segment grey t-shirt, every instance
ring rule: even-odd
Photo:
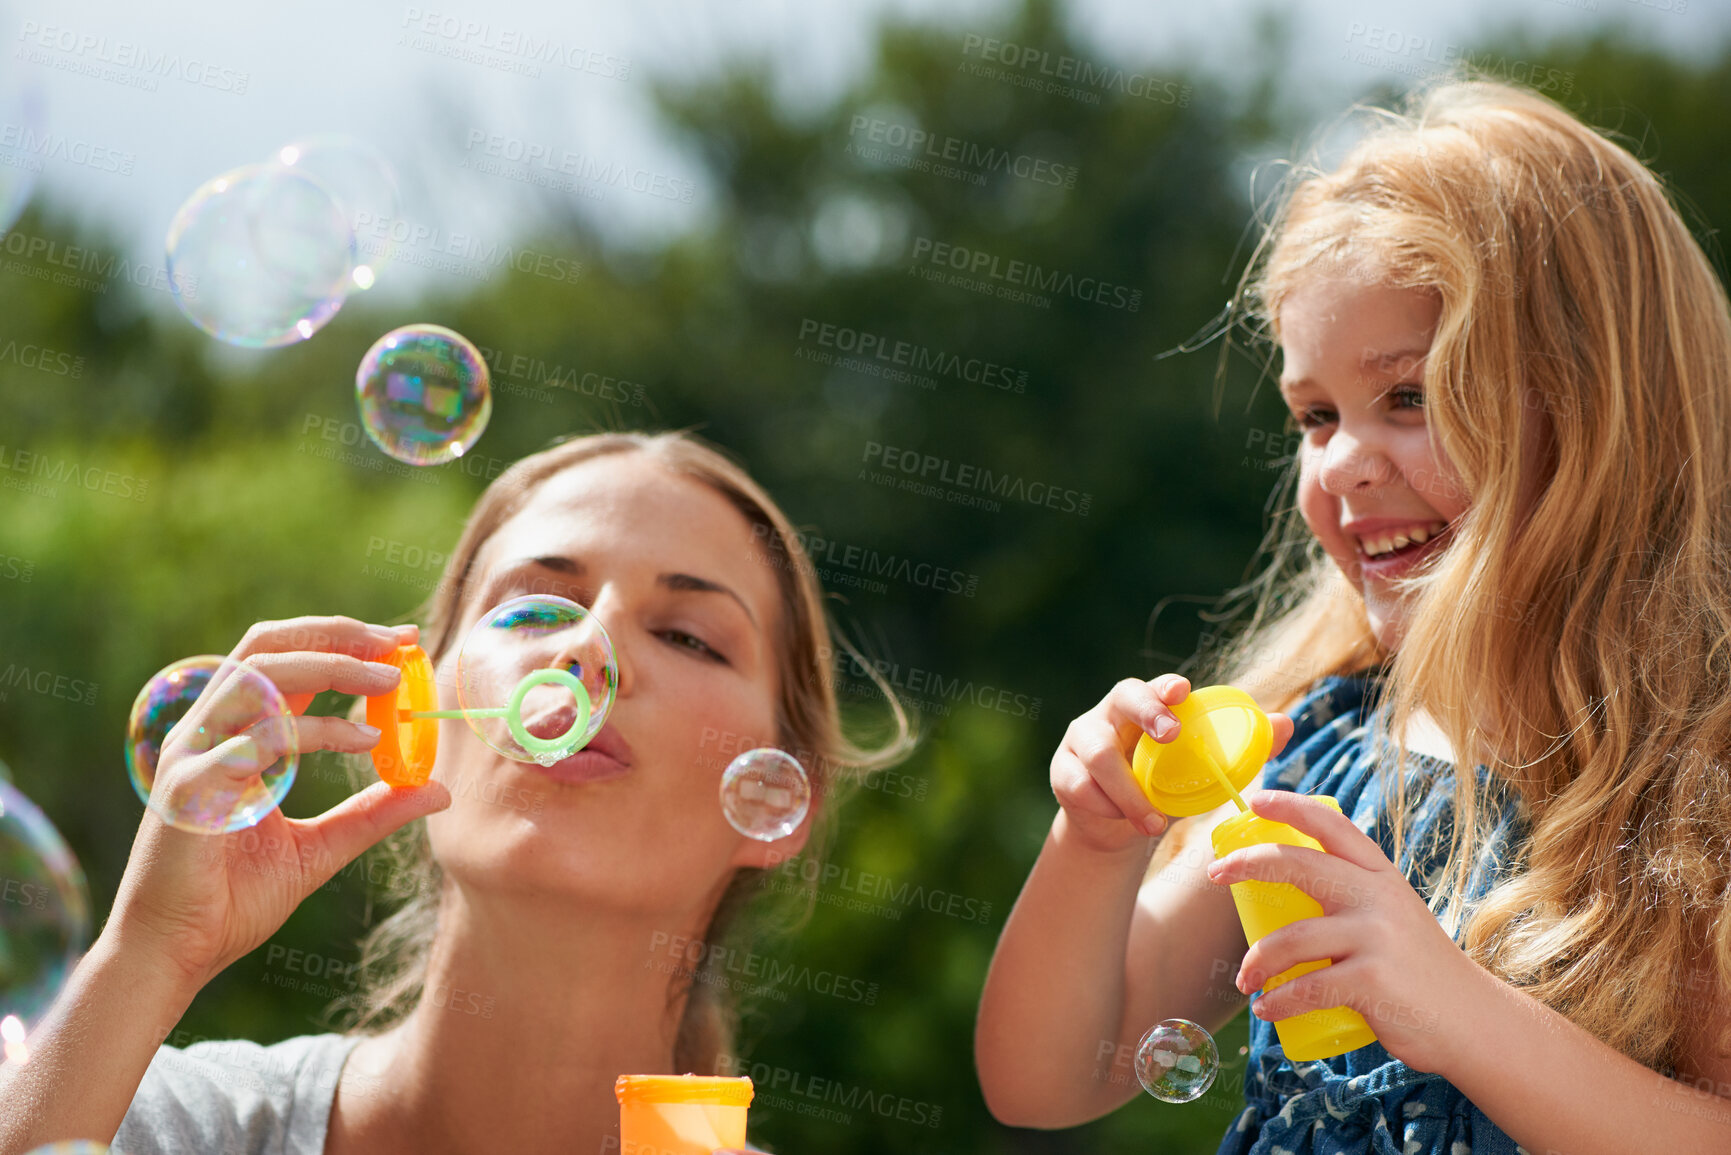
[[[361,1037],[328,1034],[293,1038],[269,1047],[246,1041],[201,1042],[182,1050],[166,1046],[158,1049],[112,1145],[126,1155],[322,1155],[335,1092],[343,1065]]]

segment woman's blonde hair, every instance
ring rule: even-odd
[[[869,662],[858,661],[885,696],[891,715],[891,734],[881,746],[867,750],[843,734],[834,684],[834,645],[853,655],[844,639],[833,640],[821,585],[796,530],[770,496],[739,466],[713,447],[685,432],[605,433],[568,439],[515,463],[490,484],[473,509],[432,597],[413,617],[422,625],[422,643],[436,667],[457,641],[466,594],[486,577],[475,569],[484,543],[520,510],[539,486],[575,466],[611,454],[642,453],[673,474],[701,482],[728,500],[750,526],[764,563],[774,569],[784,610],[773,642],[778,676],[775,744],[799,757],[813,784],[814,826],[803,857],[821,859],[845,788],[860,776],[895,763],[908,753],[914,741],[907,713],[889,686],[873,673]],[[429,950],[437,929],[441,871],[430,850],[424,822],[415,822],[381,848],[389,863],[387,897],[402,904],[363,939],[358,990],[337,1005],[352,1016],[352,1029],[370,1033],[384,1030],[415,1008],[421,998]],[[729,985],[700,970],[681,984],[686,1003],[675,1044],[674,1065],[678,1071],[718,1074],[733,1050],[738,1011],[726,993]],[[762,889],[764,870],[737,870],[702,937],[706,943],[723,943],[738,916]],[[814,902],[805,879],[821,873],[805,868],[787,881],[804,916]],[[707,959],[723,958],[727,951],[708,951]]]
[[[1300,173],[1272,220],[1241,287],[1241,314],[1278,340],[1281,303],[1307,278],[1333,274],[1435,294],[1441,310],[1424,375],[1424,401],[1432,442],[1454,467],[1467,510],[1453,527],[1454,540],[1415,581],[1399,652],[1386,654],[1371,633],[1362,600],[1314,543],[1289,502],[1270,535],[1275,563],[1248,588],[1256,610],[1214,671],[1259,693],[1270,708],[1289,707],[1317,677],[1380,667],[1393,736],[1422,708],[1437,721],[1464,767],[1481,766],[1523,811],[1531,833],[1510,874],[1479,901],[1467,902],[1477,852],[1494,817],[1472,773],[1455,774],[1455,840],[1428,900],[1473,958],[1625,1054],[1658,1069],[1677,1063],[1704,995],[1731,990],[1731,361],[1731,311],[1724,288],[1657,178],[1632,154],[1545,98],[1506,84],[1457,80],[1414,95],[1405,114],[1386,112],[1332,173]],[[1388,772],[1398,859],[1407,811],[1402,740]]]

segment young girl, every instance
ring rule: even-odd
[[[1252,809],[1314,836],[1329,853],[1265,845],[1212,860],[1208,831],[1233,805],[1187,822],[1181,849],[1133,782],[1127,761],[1142,731],[1169,742],[1190,683],[1175,675],[1121,683],[1069,728],[1050,770],[1060,812],[997,949],[980,1009],[975,1050],[987,1104],[1007,1124],[1063,1128],[1100,1116],[1137,1093],[1127,1060],[1149,1025],[1176,1016],[1218,1029],[1268,977],[1308,959],[1333,963],[1253,999],[1244,1107],[1220,1152],[1563,1153],[1731,1151],[1731,355],[1731,313],[1723,287],[1654,176],[1628,153],[1539,96],[1498,84],[1459,83],[1439,88],[1362,140],[1337,171],[1296,185],[1247,277],[1249,298],[1282,350],[1281,392],[1301,433],[1295,511],[1248,632],[1218,670],[1275,710],[1276,746]],[[1329,1060],[1293,1063],[1276,1042],[1274,1021],[1336,1004],[1361,1012],[1380,1042]],[[1292,882],[1318,898],[1324,912],[1247,946],[1226,885],[1246,879]],[[1338,815],[1304,794],[1337,797]]]
[[[815,803],[833,799],[840,769],[878,765],[906,748],[905,718],[886,750],[858,750],[840,732],[820,589],[788,521],[765,492],[721,454],[686,436],[611,434],[572,440],[520,461],[488,487],[465,528],[419,631],[332,617],[258,623],[235,649],[303,709],[319,690],[375,695],[397,684],[397,671],[375,660],[419,636],[449,693],[459,643],[483,611],[521,593],[557,594],[588,606],[609,632],[619,660],[616,700],[606,724],[585,750],[548,768],[508,760],[481,744],[460,720],[443,724],[431,783],[408,791],[375,784],[312,821],[269,815],[253,837],[191,835],[146,813],[110,918],[19,1066],[0,1068],[0,1153],[17,1155],[51,1139],[112,1137],[128,1155],[205,1151],[288,1155],[619,1150],[614,1082],[620,1073],[730,1073],[731,1007],[707,974],[693,975],[687,947],[720,943],[764,867],[800,849],[811,823],[772,844],[745,839],[723,820],[717,788],[731,751],[770,743],[799,753],[813,779]],[[247,1041],[156,1049],[204,982],[273,934],[299,902],[350,860],[398,826],[433,813],[411,841],[410,904],[377,929],[363,960],[384,972],[366,994],[360,1031],[296,1038],[265,1049]],[[364,752],[379,738],[348,720],[300,717],[300,748]]]

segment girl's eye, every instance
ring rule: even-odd
[[[1398,385],[1390,389],[1388,395],[1396,409],[1422,409],[1424,405],[1424,395],[1421,387],[1413,385]]]
[[[681,630],[667,630],[662,632],[661,636],[677,648],[688,649],[693,653],[708,660],[725,663],[725,657],[698,637]]]
[[[1294,428],[1301,431],[1308,431],[1333,422],[1335,418],[1334,410],[1318,407],[1311,407],[1292,413],[1289,417],[1289,421]]]

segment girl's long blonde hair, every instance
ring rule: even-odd
[[[775,744],[797,756],[811,777],[816,820],[802,858],[821,860],[841,798],[858,777],[902,759],[914,741],[907,712],[889,686],[866,661],[860,663],[885,697],[891,714],[889,738],[874,749],[856,745],[843,733],[834,684],[835,644],[854,652],[829,626],[822,587],[797,532],[773,499],[740,467],[715,448],[688,434],[608,433],[572,438],[518,461],[492,482],[474,507],[432,597],[413,617],[422,625],[422,643],[436,669],[454,644],[468,590],[486,582],[476,563],[483,544],[522,508],[537,487],[575,466],[605,455],[643,454],[672,473],[698,481],[725,497],[750,525],[764,563],[774,568],[781,597],[782,617],[772,642],[778,675]],[[384,898],[400,905],[363,939],[357,991],[335,1005],[353,1030],[376,1034],[411,1012],[422,997],[429,952],[437,929],[442,873],[431,853],[424,822],[414,822],[379,848],[387,866]],[[716,950],[674,990],[686,999],[673,1055],[676,1071],[725,1075],[734,1051],[738,1011],[727,992],[731,985],[706,971],[728,952]],[[762,890],[763,870],[739,869],[727,887],[701,939],[708,944],[723,944],[739,915]],[[812,907],[809,883],[790,882],[800,906],[795,922]],[[372,773],[359,765],[352,768],[358,784]],[[818,872],[801,869],[796,879],[817,878]]]
[[[1461,767],[1480,766],[1523,810],[1531,831],[1512,872],[1478,902],[1467,902],[1475,856],[1493,816],[1472,773],[1455,774],[1455,835],[1441,878],[1426,896],[1473,958],[1625,1054],[1656,1069],[1677,1065],[1706,998],[1731,989],[1731,310],[1724,287],[1655,176],[1629,152],[1538,94],[1503,84],[1458,80],[1415,95],[1404,114],[1386,112],[1334,172],[1301,174],[1277,211],[1241,287],[1241,314],[1277,340],[1281,304],[1306,277],[1334,273],[1434,293],[1442,306],[1423,381],[1430,436],[1457,473],[1468,508],[1453,527],[1454,541],[1416,581],[1398,653],[1380,650],[1361,602],[1287,507],[1271,534],[1275,563],[1250,587],[1256,611],[1215,671],[1256,691],[1272,709],[1291,705],[1316,677],[1384,665],[1391,734],[1399,736],[1422,707],[1448,737]],[[1391,775],[1397,858],[1408,806],[1403,775]],[[1384,771],[1406,763],[1405,741]]]

